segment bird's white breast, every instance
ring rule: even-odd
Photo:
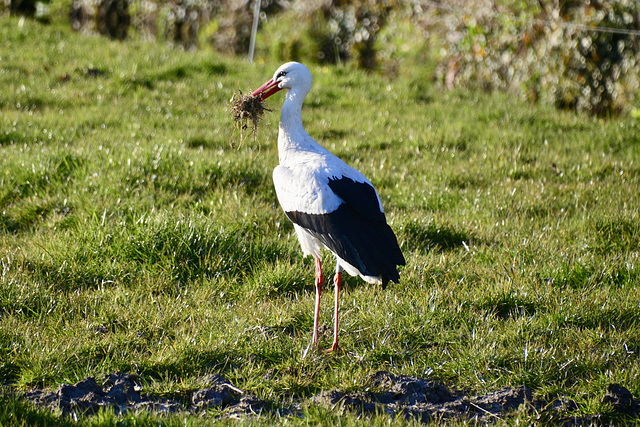
[[[322,148],[321,152],[298,151],[293,155],[286,157],[281,164],[274,169],[273,176],[274,186],[280,203],[283,209],[288,212],[296,211],[311,214],[324,214],[332,212],[338,208],[343,201],[331,189],[328,184],[330,179],[338,179],[344,177],[350,178],[357,182],[369,182],[361,173],[349,166],[340,159]]]

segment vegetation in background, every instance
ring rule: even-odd
[[[395,10],[399,9],[399,3],[395,1],[353,1],[341,0],[337,1],[313,2],[306,4],[301,2],[288,10],[287,15],[272,21],[270,30],[265,29],[268,44],[273,44],[269,49],[273,59],[284,60],[310,61],[321,64],[335,64],[353,61],[356,67],[367,70],[378,70],[378,35],[384,28]]]
[[[640,31],[640,4],[631,0],[617,0],[608,2],[539,2],[536,7],[511,6],[496,9],[487,4],[482,7],[467,5],[474,13],[470,15],[450,13],[449,9],[441,10],[427,10],[431,17],[424,20],[432,27],[441,27],[440,32],[446,34],[447,45],[444,59],[440,64],[439,75],[448,87],[459,86],[487,89],[520,89],[531,100],[544,100],[559,107],[582,111],[601,116],[612,115],[629,106],[637,98],[639,85],[638,64],[640,56],[640,35],[635,34],[588,30],[593,27],[623,30]]]
[[[636,114],[639,107],[640,7],[636,0],[619,0],[603,2],[540,1],[533,4],[505,1],[416,2],[329,0],[281,2],[273,0],[261,1],[260,28],[257,56],[280,62],[293,60],[321,64],[351,63],[355,67],[371,71],[380,71],[393,78],[400,69],[420,64],[433,72],[423,78],[439,80],[446,88],[461,87],[515,92],[530,100],[547,102],[560,108],[581,111],[600,116],[608,116],[628,111]],[[55,0],[57,11],[64,3],[73,29],[85,32],[98,32],[113,39],[125,39],[133,30],[138,38],[160,40],[185,49],[211,47],[221,53],[244,56],[248,51],[255,2],[248,0],[74,0],[68,4],[61,0]],[[12,0],[2,6],[12,14],[23,13],[48,20],[51,14],[45,3],[28,0]],[[596,27],[605,31],[589,30]]]

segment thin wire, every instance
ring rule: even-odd
[[[640,30],[594,26],[590,26],[559,21],[553,21],[536,18],[531,19],[532,22],[547,26],[558,26],[566,28],[570,28],[581,31],[588,31],[606,33],[622,34],[636,37],[640,37]],[[419,5],[431,6],[443,10],[447,10],[455,12],[463,12],[469,14],[476,14],[482,12],[478,9],[471,9],[460,6],[437,3],[438,2],[427,0],[411,0],[412,3]],[[497,12],[488,12],[487,14],[493,17],[503,17],[516,18],[518,17]]]

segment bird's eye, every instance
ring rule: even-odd
[[[284,77],[287,73],[286,71],[281,71],[277,74],[276,78],[279,79],[280,77]]]

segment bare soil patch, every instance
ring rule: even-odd
[[[392,374],[382,370],[372,376],[362,391],[348,392],[337,390],[323,391],[311,397],[307,402],[337,411],[350,411],[363,416],[385,413],[425,422],[448,419],[467,420],[489,424],[508,417],[510,413],[522,408],[537,414],[540,421],[568,426],[590,424],[609,424],[614,420],[630,420],[640,418],[640,401],[634,398],[626,388],[612,383],[608,388],[602,402],[610,409],[607,413],[584,416],[572,415],[579,413],[577,404],[569,399],[560,398],[550,402],[535,398],[531,389],[524,386],[510,387],[482,395],[477,395],[449,389],[437,379]],[[201,380],[205,387],[192,391],[178,400],[142,392],[145,383],[137,376],[125,373],[114,373],[105,376],[100,385],[94,377],[88,377],[73,385],[63,384],[54,390],[34,389],[19,396],[38,406],[61,412],[65,415],[80,414],[88,415],[97,413],[101,408],[110,409],[117,413],[145,410],[160,414],[181,412],[198,413],[214,410],[217,416],[236,418],[262,414],[301,415],[300,402],[288,408],[274,408],[268,403],[252,394],[237,387],[220,374],[212,374]]]
[[[267,406],[265,402],[235,387],[221,375],[215,374],[210,375],[205,379],[206,387],[193,391],[188,397],[188,401],[168,398],[142,392],[144,383],[139,377],[125,373],[114,373],[106,376],[100,386],[94,377],[88,377],[73,385],[62,384],[55,390],[34,389],[20,396],[38,406],[60,411],[63,415],[80,414],[95,414],[101,409],[110,409],[117,413],[145,410],[161,414],[181,412],[201,412],[211,408],[222,409],[227,416],[238,416],[261,413]]]

